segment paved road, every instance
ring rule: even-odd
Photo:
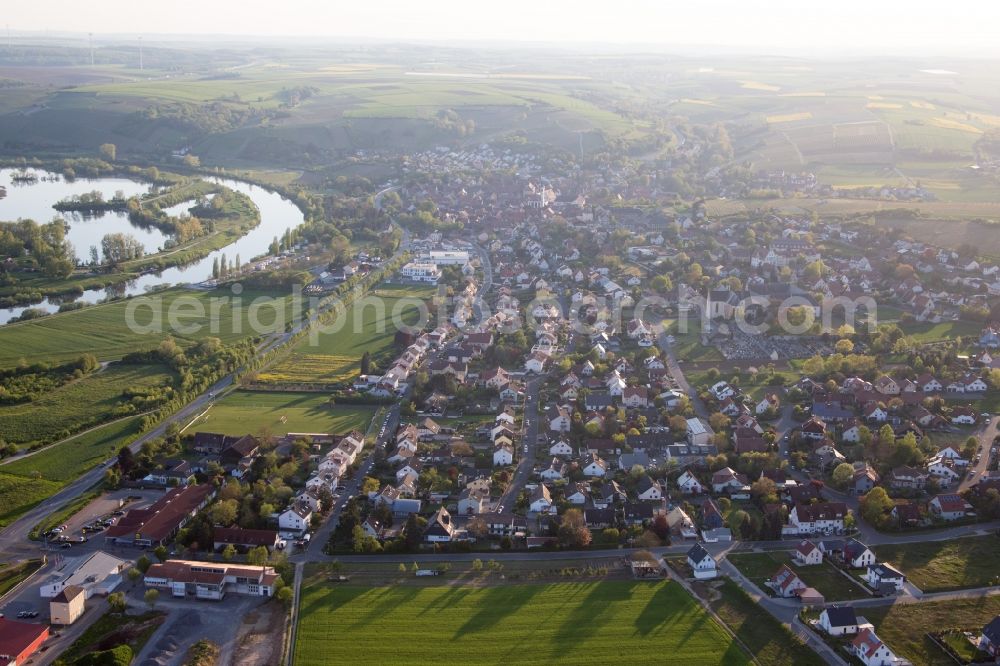
[[[993,457],[990,452],[993,445],[993,438],[998,436],[998,422],[1000,422],[1000,416],[992,416],[988,422],[979,424],[973,434],[979,439],[981,447],[981,458],[979,463],[971,465],[965,477],[960,484],[958,490],[963,491],[976,483],[988,469],[990,461]]]
[[[667,365],[667,370],[677,383],[679,390],[689,396],[696,416],[702,419],[707,423],[710,415],[708,408],[700,398],[695,390],[693,390],[686,378],[681,368],[672,346],[667,341],[667,334],[662,331],[658,337],[658,345],[666,357]]]
[[[519,460],[513,478],[498,503],[497,511],[513,511],[518,497],[533,472],[539,427],[538,399],[540,387],[544,379],[540,377],[532,377],[526,381],[523,414],[522,440],[521,449],[514,454]]]

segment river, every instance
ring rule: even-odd
[[[211,277],[214,260],[224,254],[231,263],[238,254],[244,262],[266,253],[274,237],[282,235],[287,228],[296,228],[304,222],[303,214],[291,201],[274,192],[245,182],[219,178],[208,179],[245,194],[254,202],[260,213],[261,223],[235,242],[188,265],[169,268],[160,273],[146,274],[112,291],[118,296],[141,294],[158,287],[201,282]],[[148,192],[148,185],[122,178],[79,179],[69,183],[60,178],[54,181],[42,180],[30,185],[15,185],[10,182],[12,170],[0,170],[0,184],[6,185],[7,195],[0,200],[0,221],[11,221],[21,218],[30,218],[40,222],[46,222],[59,215],[51,205],[68,196],[98,190],[108,199],[119,189],[129,196]],[[143,240],[141,234],[147,231],[133,225],[123,216],[109,214],[99,217],[63,216],[71,226],[69,237],[74,244],[78,258],[88,257],[90,245],[99,245],[103,234],[119,231],[130,233]],[[30,307],[55,313],[65,300],[53,299],[22,307],[0,308],[0,326]],[[109,296],[107,289],[87,290],[77,301],[93,304]],[[160,234],[159,238],[149,237],[153,242],[143,241],[148,249],[158,248],[166,237]],[[34,171],[40,176],[56,175],[41,171]]]

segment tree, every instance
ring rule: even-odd
[[[114,265],[126,261],[142,257],[145,251],[142,243],[136,238],[130,234],[120,233],[111,233],[102,237],[101,244],[102,253],[106,262]]]
[[[169,556],[169,552],[167,548],[161,544],[154,549],[154,554],[160,562],[164,562]]]
[[[265,546],[259,546],[248,551],[248,561],[251,565],[258,566],[264,566],[268,563],[269,557],[269,552]]]
[[[751,494],[757,501],[760,505],[777,503],[778,500],[776,483],[773,480],[766,477],[761,477],[751,485]]]
[[[135,567],[131,567],[128,571],[126,575],[131,583],[137,582],[143,575],[142,571]]]
[[[236,549],[233,544],[228,544],[221,553],[224,561],[229,562],[235,557],[236,553]]]
[[[844,354],[844,355],[852,353],[854,348],[854,344],[851,340],[847,339],[840,339],[835,345],[835,351],[840,354]]]
[[[368,495],[378,492],[381,486],[379,480],[370,476],[366,476],[363,481],[361,487],[361,494]]]
[[[126,599],[124,593],[120,592],[116,592],[108,595],[107,601],[113,613],[124,613],[127,605]]]
[[[104,143],[99,146],[99,151],[101,156],[108,161],[114,162],[116,158],[116,145],[112,143]]]
[[[832,476],[832,480],[835,486],[839,488],[844,488],[850,481],[853,477],[854,469],[852,465],[848,463],[842,463],[834,469]]]
[[[371,365],[371,357],[369,352],[365,351],[361,357],[360,366],[360,374],[364,375],[368,375],[370,373]]]
[[[149,606],[152,611],[159,599],[159,594],[158,590],[154,589],[148,589],[144,594],[144,600]]]
[[[287,607],[291,606],[294,596],[294,592],[291,586],[284,586],[277,591],[276,596],[281,603]]]
[[[477,572],[481,571],[483,567],[483,563],[481,559],[477,558],[472,561],[472,570]]]
[[[877,486],[861,498],[859,506],[861,517],[870,524],[876,527],[883,526],[887,521],[889,517],[889,513],[894,506],[894,502],[889,497],[884,488]]]
[[[213,525],[227,527],[233,524],[236,520],[239,510],[239,506],[235,499],[217,501],[208,511],[209,518]]]
[[[142,574],[146,573],[152,564],[152,561],[145,555],[141,555],[136,562],[136,567]]]
[[[570,509],[565,512],[558,530],[558,536],[560,544],[567,547],[579,548],[588,546],[591,542],[592,538],[591,532],[587,527],[582,512],[578,509]]]

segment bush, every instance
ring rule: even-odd
[[[75,666],[129,666],[133,658],[133,651],[129,645],[119,645],[112,649],[88,654],[78,659],[74,662]]]

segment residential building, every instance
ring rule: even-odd
[[[831,636],[840,636],[857,633],[859,629],[859,622],[854,608],[849,606],[833,606],[825,609],[821,612],[818,622],[818,626]]]
[[[687,554],[687,562],[694,573],[695,578],[700,580],[716,578],[717,574],[717,564],[715,560],[701,544],[695,543]]]

